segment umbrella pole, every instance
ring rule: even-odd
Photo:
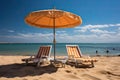
[[[53,30],[54,40],[53,38],[54,48],[54,62],[55,60],[56,49],[56,45],[55,32],[55,15],[54,13],[53,22],[53,26],[54,24]]]
[[[53,29],[54,35],[54,41],[53,39],[54,47],[54,61],[55,59],[56,49],[56,45],[55,34],[55,28]]]

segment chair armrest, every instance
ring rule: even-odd
[[[68,55],[68,59],[74,59],[75,58],[74,55]]]
[[[35,55],[31,55],[30,58],[35,58],[37,56]]]
[[[43,59],[47,59],[48,57],[49,56],[41,55],[42,60]]]
[[[90,56],[88,55],[83,55],[82,58],[90,58]]]
[[[50,57],[48,57],[47,60],[50,61],[54,60],[54,58]]]

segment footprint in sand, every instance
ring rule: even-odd
[[[100,73],[110,75],[116,76],[120,76],[119,74],[115,74],[109,71],[107,71],[103,70],[105,71],[100,71]]]
[[[35,80],[40,80],[38,79],[32,79]]]
[[[102,80],[99,78],[95,77],[88,74],[83,74],[82,77],[85,77],[86,80]]]
[[[71,73],[71,71],[69,70],[64,70],[66,71],[64,72]]]
[[[57,80],[51,77],[47,78],[50,80]]]
[[[42,78],[39,80],[57,80],[53,77],[51,76],[47,76],[42,79]]]
[[[69,75],[65,75],[65,77],[72,78],[72,79],[76,79],[80,80],[80,78],[74,75],[70,74]]]
[[[29,80],[27,79],[23,78],[25,79],[21,79],[24,80]]]

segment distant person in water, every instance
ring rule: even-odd
[[[101,56],[98,54],[98,50],[96,50],[96,56]]]
[[[106,50],[107,55],[108,57],[109,50]]]
[[[106,53],[109,53],[109,50],[106,50]]]
[[[112,49],[115,50],[115,48]]]
[[[96,49],[96,55],[98,55],[98,51]]]

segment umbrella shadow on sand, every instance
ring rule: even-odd
[[[0,77],[4,77],[11,78],[18,77],[33,76],[41,75],[45,73],[52,74],[50,73],[55,73],[56,72],[58,68],[51,64],[47,66],[42,67],[38,67],[38,68],[33,65],[34,66],[26,66],[23,64],[11,64],[7,65],[4,65],[0,66]]]

